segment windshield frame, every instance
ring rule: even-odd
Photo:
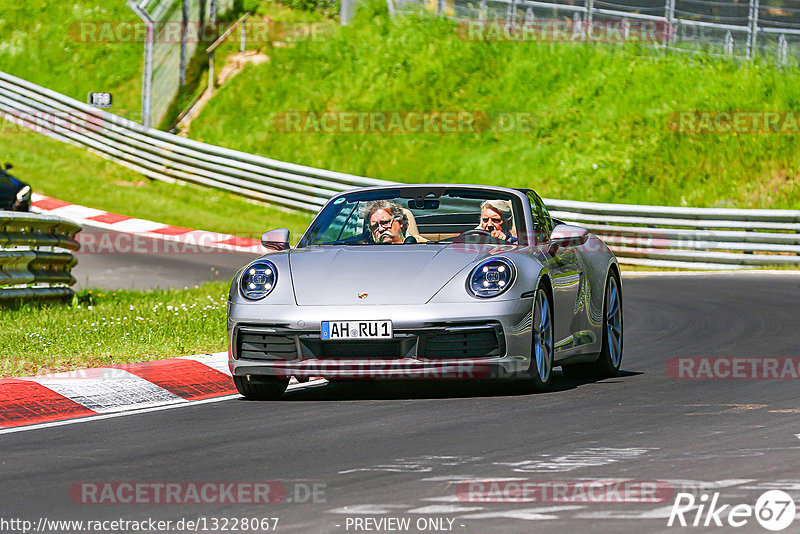
[[[455,184],[438,184],[429,186],[419,185],[407,185],[357,189],[346,191],[331,198],[320,210],[303,233],[295,248],[342,246],[354,246],[358,243],[310,244],[311,230],[319,226],[326,215],[327,210],[342,198],[351,203],[356,196],[361,201],[397,198],[407,199],[438,198],[446,194],[456,193],[455,197],[471,198],[478,198],[482,195],[500,195],[507,196],[512,205],[515,216],[516,229],[518,241],[515,245],[522,246],[529,246],[528,231],[528,197],[517,189],[498,187]],[[448,242],[429,242],[424,245],[448,245]],[[334,216],[339,213],[335,211]]]

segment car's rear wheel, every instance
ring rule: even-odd
[[[533,309],[532,340],[530,379],[531,385],[535,391],[544,391],[549,387],[552,376],[554,342],[553,337],[552,307],[549,292],[541,284],[536,293]]]
[[[269,377],[233,376],[234,383],[238,392],[246,398],[252,400],[277,400],[285,391],[289,383],[289,379]]]
[[[623,319],[621,286],[617,273],[611,272],[607,280],[603,306],[602,349],[596,362],[567,365],[562,366],[563,374],[570,378],[608,378],[617,376],[621,365],[623,345]]]

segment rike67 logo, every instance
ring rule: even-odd
[[[719,504],[719,492],[715,492],[712,497],[705,493],[701,494],[698,499],[693,493],[678,493],[672,508],[667,525],[672,526],[715,527],[728,527],[737,528],[747,525],[754,519],[764,528],[771,531],[781,531],[790,526],[795,517],[795,502],[789,494],[780,490],[769,490],[759,496],[754,505],[743,503],[733,505],[729,504]]]

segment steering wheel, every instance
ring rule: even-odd
[[[466,231],[461,234],[461,236],[476,235],[478,235],[488,237],[493,237],[490,232],[481,228],[475,228]]]
[[[470,242],[470,236],[480,236],[479,243],[486,243],[487,238],[489,243],[497,242],[502,244],[503,240],[492,236],[491,232],[480,228],[474,228],[466,231],[457,236],[453,237],[451,242]]]

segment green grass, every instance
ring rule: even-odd
[[[630,46],[503,42],[470,42],[459,37],[452,22],[426,15],[390,19],[379,9],[364,9],[352,26],[339,29],[331,37],[273,50],[271,63],[249,67],[222,90],[192,125],[190,136],[204,141],[293,162],[401,182],[459,182],[530,186],[549,197],[598,201],[673,205],[800,208],[800,157],[796,136],[769,134],[743,135],[681,134],[669,129],[673,112],[688,110],[796,110],[800,104],[800,70],[779,68],[763,62],[748,63],[677,54],[664,57]],[[531,132],[385,134],[381,133],[282,133],[273,122],[276,113],[300,110],[422,111],[447,110],[527,112],[536,122]]]
[[[27,305],[3,310],[0,325],[0,377],[41,374],[83,368],[226,350],[226,328],[225,323],[228,282],[212,282],[184,290],[163,290],[143,291],[121,290],[111,292],[86,290],[77,294],[71,305]]]
[[[0,161],[11,161],[14,165],[13,174],[32,185],[36,192],[70,202],[134,217],[185,227],[257,238],[264,230],[282,227],[289,228],[295,241],[311,220],[311,215],[288,212],[246,200],[239,196],[208,188],[187,184],[172,184],[148,179],[128,169],[79,148],[27,131],[0,134]]]
[[[310,215],[290,213],[249,201],[227,193],[187,184],[169,184],[150,180],[130,170],[78,148],[17,127],[0,118],[0,162],[9,161],[14,164],[13,174],[30,183],[36,192],[71,202],[126,215],[186,227],[255,237],[265,230],[280,227],[288,227],[296,240],[310,221]],[[136,21],[136,17],[124,2],[103,3],[96,0],[84,0],[63,4],[34,0],[5,6],[0,12],[0,32],[4,37],[0,46],[0,63],[2,70],[85,102],[88,91],[111,91],[115,97],[112,113],[136,117],[140,107],[142,43],[118,43],[81,42],[76,23],[88,21]],[[325,19],[320,13],[308,12],[296,13],[267,0],[248,4],[256,10],[256,17],[268,15],[277,20],[300,21],[319,21]],[[190,73],[196,80],[203,81],[203,64],[199,62]]]
[[[99,43],[81,36],[78,24],[84,22],[112,21],[131,22],[140,20],[124,2],[101,2],[97,0],[77,0],[69,2],[46,2],[39,0],[13,2],[6,0],[0,12],[0,33],[3,37],[0,47],[0,63],[3,71],[65,94],[85,103],[89,91],[110,91],[114,97],[113,113],[126,115],[140,111],[143,44],[136,42]]]

